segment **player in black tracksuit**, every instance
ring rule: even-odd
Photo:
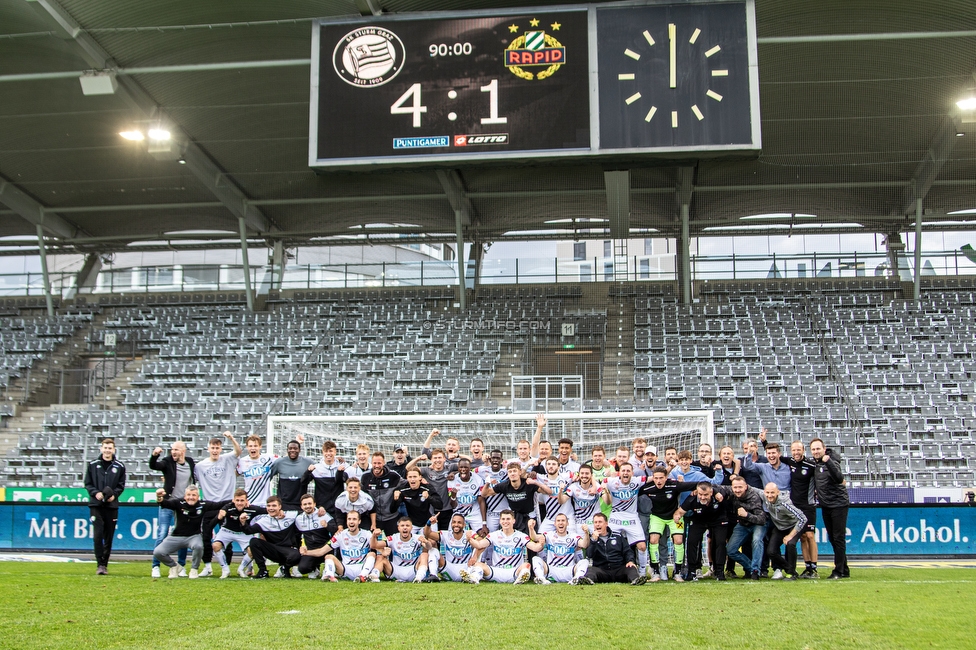
[[[708,532],[713,545],[716,567],[724,567],[726,560],[726,534],[729,517],[729,505],[732,501],[731,493],[727,488],[700,481],[695,492],[684,500],[674,516],[676,520],[684,516],[688,538],[687,563],[687,575],[694,581],[698,580],[697,572],[701,567],[701,550],[704,533]],[[714,572],[716,580],[725,581],[724,571],[718,570]]]
[[[280,564],[285,577],[289,576],[290,567],[298,565],[301,557],[296,545],[296,531],[295,524],[297,513],[282,511],[280,497],[272,496],[267,499],[267,514],[256,516],[252,521],[244,516],[240,516],[243,532],[250,534],[260,534],[249,541],[249,550],[252,558],[259,570],[254,579],[270,578],[266,566],[266,558]]]
[[[648,497],[651,502],[651,510],[648,520],[650,563],[654,572],[651,581],[657,581],[660,577],[659,541],[665,527],[671,531],[675,549],[676,573],[684,559],[684,528],[677,528],[673,518],[683,492],[696,489],[696,483],[671,480],[667,478],[668,470],[663,467],[657,467],[652,471],[651,482],[645,483],[639,490],[639,495]]]
[[[440,512],[442,505],[439,495],[433,490],[422,484],[420,470],[413,468],[406,473],[407,487],[394,491],[392,509],[397,512],[402,504],[404,506],[413,527],[422,529],[428,524],[432,513]]]
[[[337,522],[327,514],[321,515],[315,505],[313,495],[306,494],[301,497],[301,506],[302,510],[297,517],[294,524],[300,538],[299,547],[302,541],[308,550],[319,549],[328,544],[337,530]],[[297,566],[300,573],[306,575],[315,572],[323,561],[323,557],[317,557],[309,555],[301,555]]]
[[[90,462],[85,472],[84,485],[90,496],[88,504],[93,522],[94,552],[97,565],[97,574],[102,575],[107,574],[107,566],[111,552],[118,516],[119,499],[125,488],[126,474],[124,465],[115,458],[115,446],[113,438],[105,438],[101,444],[101,456]]]
[[[781,462],[789,467],[791,471],[791,485],[790,498],[793,505],[803,512],[807,519],[806,525],[801,535],[801,544],[806,569],[797,577],[805,579],[814,579],[819,577],[817,570],[816,513],[814,482],[814,476],[816,469],[815,460],[805,457],[803,443],[795,440],[791,445],[791,458],[781,458]]]

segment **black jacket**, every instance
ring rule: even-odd
[[[154,470],[163,472],[164,482],[163,488],[167,496],[172,496],[172,492],[175,485],[176,477],[176,462],[171,455],[163,455],[167,452],[163,452],[158,455],[151,455],[149,461],[149,467]],[[190,482],[193,483],[195,463],[193,459],[186,455],[185,462],[189,466],[190,474]]]
[[[608,529],[609,534],[605,537],[599,537],[592,533],[590,544],[587,550],[587,556],[594,567],[613,570],[635,561],[634,553],[629,544],[626,536]]]
[[[84,485],[90,496],[88,506],[106,506],[112,508],[118,508],[120,496],[125,488],[125,466],[113,456],[112,461],[106,462],[100,457],[90,462],[86,470],[84,481]],[[95,493],[102,492],[103,497],[101,501],[95,498]],[[106,501],[110,495],[116,498],[110,502]]]
[[[814,482],[816,497],[821,508],[835,508],[846,507],[850,505],[850,500],[841,469],[836,460],[830,456],[830,460],[825,463],[822,459],[815,461]]]

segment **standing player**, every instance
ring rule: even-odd
[[[431,514],[440,510],[441,505],[437,494],[433,492],[423,485],[420,470],[415,467],[407,471],[406,476],[407,486],[394,491],[393,498],[394,507],[398,509],[404,506],[413,526],[413,533],[420,533],[424,527],[428,525]]]
[[[217,520],[220,524],[220,529],[214,537],[212,547],[221,565],[221,579],[226,579],[231,574],[229,565],[232,554],[232,544],[237,543],[243,555],[242,561],[238,569],[238,575],[243,578],[247,577],[247,573],[252,563],[248,550],[250,541],[253,535],[243,532],[243,526],[240,517],[245,514],[245,521],[267,513],[266,508],[259,506],[253,506],[248,503],[246,491],[241,488],[234,491],[233,500],[229,503],[224,503],[217,515]]]
[[[572,439],[563,437],[559,440],[557,444],[559,467],[559,471],[564,474],[569,473],[575,474],[579,470],[580,464],[572,458],[572,455],[574,443]]]
[[[637,511],[637,499],[641,486],[646,482],[646,477],[634,478],[632,465],[628,462],[621,465],[619,469],[619,475],[607,480],[603,488],[603,501],[611,505],[611,513],[609,519],[609,525],[612,530],[623,533],[627,538],[629,544],[636,545],[639,577],[645,577],[648,559],[647,548],[644,532],[639,521]]]
[[[471,535],[470,542],[473,547],[483,551],[491,548],[491,566],[479,561],[473,568],[461,571],[462,581],[475,584],[484,579],[495,582],[523,584],[531,579],[531,566],[526,560],[526,549],[539,553],[543,548],[543,540],[531,541],[528,535],[514,528],[516,519],[513,510],[502,511],[500,518],[500,530],[490,533],[486,539]],[[529,520],[528,525],[531,531],[534,527],[534,520]]]
[[[581,529],[581,534],[572,533],[568,529],[569,521],[565,514],[560,513],[555,518],[553,531],[545,534],[542,541],[544,545],[542,554],[532,558],[531,562],[536,584],[565,583],[574,583],[585,574],[589,564],[586,559],[582,559],[580,552],[588,547],[590,541],[588,527],[584,524]],[[530,521],[529,535],[532,542],[539,540]]]
[[[423,453],[408,464],[408,470],[415,467],[422,460],[430,460],[430,465],[420,469],[423,482],[437,495],[441,508],[438,512],[438,527],[446,530],[449,526],[453,510],[448,492],[448,483],[450,472],[446,466],[446,455],[444,449],[434,449],[429,454]],[[429,439],[436,435],[437,431],[435,428]]]
[[[244,478],[244,488],[247,492],[249,504],[260,506],[265,506],[271,493],[271,478],[270,474],[272,465],[278,457],[273,455],[263,455],[261,452],[263,441],[258,435],[251,435],[246,438],[245,443],[247,454],[239,459],[237,465],[237,473]]]
[[[675,581],[681,581],[679,569],[684,560],[684,521],[680,518],[674,519],[675,512],[678,508],[681,493],[695,489],[696,484],[676,481],[667,479],[667,469],[663,467],[654,467],[651,481],[640,488],[640,494],[646,496],[651,501],[651,510],[649,516],[650,550],[650,560],[652,571],[651,582],[668,579],[667,563],[660,564],[659,543],[665,529],[669,527],[675,552]]]
[[[222,453],[222,442],[220,438],[212,438],[208,445],[209,458],[197,462],[194,468],[194,474],[206,500],[215,503],[225,503],[233,500],[236,484],[235,468],[242,450],[230,431],[224,431],[223,436],[231,442],[234,448],[232,452]],[[212,575],[213,544],[213,531],[217,523],[218,511],[208,510],[204,513],[202,529],[204,567],[199,577],[206,577]]]
[[[276,494],[282,499],[283,507],[288,510],[296,510],[300,508],[301,497],[306,491],[309,481],[309,470],[314,469],[314,460],[300,455],[301,449],[299,440],[290,440],[286,446],[286,456],[275,460],[272,464],[269,474],[269,479],[278,478]]]
[[[378,554],[375,567],[370,573],[370,580],[377,582],[381,573],[386,577],[397,582],[407,582],[422,583],[426,577],[428,570],[428,550],[431,544],[426,537],[412,532],[412,524],[409,518],[403,517],[397,522],[398,533],[382,541],[375,533],[372,542],[372,550]]]
[[[687,524],[688,537],[687,574],[692,581],[699,581],[698,573],[701,569],[704,534],[707,532],[714,546],[716,566],[724,566],[726,558],[726,546],[725,533],[729,516],[730,499],[725,487],[713,488],[711,483],[704,481],[697,484],[695,492],[684,500],[673,516],[675,524],[683,518]],[[727,576],[721,571],[715,571],[714,576],[717,581],[725,581]],[[678,581],[677,573],[674,580]]]
[[[523,439],[517,443],[516,452],[516,457],[505,463],[502,464],[506,466],[511,462],[515,462],[519,464],[523,470],[528,470],[529,467],[535,465],[535,461],[531,456],[530,449],[531,449],[529,441]]]
[[[358,512],[350,511],[346,518],[347,527],[334,535],[328,544],[318,549],[309,549],[303,546],[299,551],[302,556],[325,557],[322,572],[322,581],[337,582],[337,577],[365,583],[376,562],[376,555],[371,549],[372,534],[360,528],[360,516]],[[335,552],[339,555],[328,555]]]
[[[338,514],[339,512],[338,524],[339,528],[346,526],[346,520],[351,512],[356,512],[360,515],[358,518],[360,522],[366,519],[367,515],[373,511],[374,507],[374,503],[371,497],[367,494],[361,491],[361,484],[358,478],[349,477],[346,482],[346,491],[338,496],[335,503]]]
[[[424,534],[433,544],[428,553],[429,574],[424,581],[431,582],[439,581],[438,570],[443,571],[449,580],[456,582],[462,581],[462,571],[467,571],[474,567],[479,555],[470,543],[470,537],[465,528],[465,519],[460,515],[454,515],[450,521],[450,531],[433,531],[429,525],[438,522],[435,514],[424,528]]]
[[[356,460],[353,464],[348,466],[345,470],[347,476],[352,478],[361,479],[363,475],[371,471],[372,467],[370,463],[370,449],[368,445],[364,444],[357,445],[355,454]]]
[[[568,517],[573,514],[572,505],[560,497],[571,479],[571,473],[563,472],[557,458],[551,457],[545,460],[544,465],[546,474],[536,479],[549,488],[549,494],[542,496],[537,494],[537,502],[544,511],[539,532],[544,534],[555,530],[555,517],[559,514],[564,514]]]
[[[489,464],[478,467],[477,472],[486,485],[493,486],[505,480],[508,475],[503,463],[503,456],[501,450],[496,449],[489,452]],[[485,504],[487,513],[486,524],[488,531],[491,532],[500,528],[499,519],[501,511],[510,508],[506,496],[495,494],[485,499]],[[526,441],[526,450],[528,444]]]
[[[529,518],[535,515],[535,497],[537,492],[550,493],[549,488],[533,479],[523,476],[523,471],[518,463],[513,462],[507,466],[507,479],[493,486],[486,485],[481,494],[487,499],[496,494],[505,496],[511,507],[512,515],[515,519],[513,526],[518,530],[527,534],[527,523]],[[498,521],[501,526],[501,513]]]
[[[345,472],[346,465],[336,460],[336,444],[332,441],[325,441],[322,446],[322,459],[316,463],[311,471],[307,473],[306,478],[311,479],[314,485],[314,494],[316,505],[324,509],[334,519],[339,520],[339,513],[335,505],[336,498],[343,492],[348,477]]]
[[[99,458],[90,462],[86,470],[84,481],[85,488],[89,494],[88,504],[93,524],[94,553],[97,564],[96,575],[106,575],[118,518],[118,498],[125,489],[125,466],[115,458],[115,444],[113,438],[104,438],[101,442]]]
[[[470,464],[473,469],[477,469],[486,464],[485,460],[483,456],[484,452],[484,442],[479,438],[475,438],[471,440],[469,448],[470,452]]]
[[[583,464],[580,469],[577,480],[568,484],[559,496],[559,504],[571,503],[573,512],[569,527],[570,531],[575,534],[580,534],[584,527],[593,527],[593,517],[600,509],[602,502],[601,496],[602,490],[599,484],[593,480],[593,469],[589,464]]]
[[[454,511],[454,515],[460,514],[464,517],[470,529],[484,535],[489,532],[486,526],[487,513],[486,500],[481,494],[485,482],[480,476],[473,474],[471,461],[462,458],[458,463],[457,475],[448,482],[448,491]]]
[[[387,467],[384,454],[378,451],[373,454],[371,460],[372,467],[371,471],[363,475],[360,479],[363,491],[372,498],[374,506],[370,516],[370,526],[372,530],[381,530],[387,535],[394,535],[397,529],[398,507],[393,505],[395,492],[402,487],[406,487],[406,481],[398,474]]]

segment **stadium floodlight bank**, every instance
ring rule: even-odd
[[[514,456],[518,440],[531,440],[537,427],[534,413],[509,414],[330,416],[268,416],[266,445],[269,452],[282,455],[288,441],[304,436],[303,453],[309,457],[318,458],[323,443],[328,440],[335,442],[338,454],[352,462],[357,444],[367,444],[371,451],[382,451],[389,458],[396,446],[406,444],[411,457],[419,455],[422,445],[434,427],[440,431],[431,446],[441,448],[448,437],[458,437],[464,454],[471,439],[479,438],[484,442],[486,455],[492,449],[499,449],[508,457]],[[666,446],[694,450],[702,443],[714,444],[712,410],[703,411],[584,413],[559,412],[546,415],[548,422],[541,439],[554,443],[564,437],[574,440],[574,451],[580,460],[588,459],[594,446],[605,446],[608,458],[612,458],[616,447],[624,445],[629,448],[633,438],[642,437],[661,454]]]

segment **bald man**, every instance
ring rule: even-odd
[[[796,544],[806,527],[807,519],[803,511],[793,504],[787,493],[781,492],[776,483],[770,482],[765,485],[764,492],[770,522],[767,552],[774,570],[773,579],[797,580],[796,572],[797,556]],[[785,561],[780,549],[781,544],[786,546]]]
[[[163,456],[163,450],[160,446],[154,449],[149,460],[150,469],[161,472],[164,479],[163,486],[164,498],[176,496],[181,499],[187,487],[193,483],[195,464],[194,460],[187,456],[187,449],[185,443],[181,441],[172,442],[169,455]],[[158,525],[154,549],[164,541],[175,522],[173,510],[160,507],[158,513]],[[186,549],[178,551],[179,573],[181,577],[185,575]],[[152,577],[156,578],[160,577],[159,561],[154,555],[152,567]]]

